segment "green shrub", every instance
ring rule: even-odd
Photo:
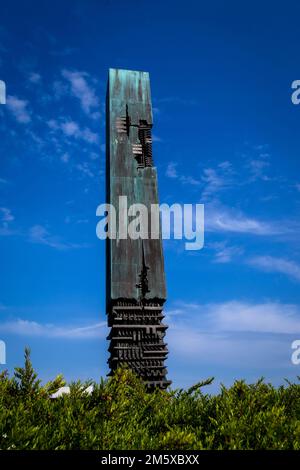
[[[118,369],[112,378],[98,382],[78,382],[70,384],[70,393],[55,399],[49,397],[66,383],[61,375],[43,386],[32,366],[30,359],[30,350],[25,349],[25,366],[17,368],[11,378],[6,372],[0,373],[0,449],[98,449],[105,450],[150,449],[180,450],[209,449],[300,449],[300,383],[288,383],[284,386],[276,388],[260,379],[257,383],[248,385],[243,381],[236,381],[231,388],[222,387],[218,395],[212,396],[203,392],[203,387],[209,385],[213,379],[199,383],[187,390],[175,390],[147,392],[143,382],[128,369],[123,367]],[[93,391],[89,396],[84,390],[92,383]]]

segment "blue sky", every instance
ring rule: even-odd
[[[7,366],[10,370],[21,363],[25,344],[31,347],[34,364],[44,381],[61,372],[68,380],[92,378],[96,380],[107,373],[104,243],[96,238],[96,207],[104,201],[105,127],[104,102],[108,67],[150,71],[154,119],[154,158],[158,170],[160,202],[205,203],[205,247],[197,252],[184,251],[184,241],[165,241],[165,259],[168,293],[166,308],[169,351],[168,370],[175,386],[187,386],[212,375],[217,378],[210,391],[216,390],[220,382],[231,384],[237,377],[252,381],[262,376],[276,384],[282,383],[284,377],[295,379],[300,369],[291,363],[291,342],[300,338],[300,265],[299,236],[300,176],[299,171],[300,107],[291,103],[291,82],[299,78],[299,3],[287,2],[282,6],[255,1],[241,6],[240,2],[216,1],[211,5],[196,1],[63,1],[57,2],[12,1],[1,4],[0,25],[0,77],[7,85],[7,105],[0,105],[0,337],[7,345]]]

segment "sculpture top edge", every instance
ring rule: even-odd
[[[151,108],[151,101],[150,80],[148,72],[109,68],[109,92],[110,100],[117,100],[121,102],[132,103],[143,103]]]

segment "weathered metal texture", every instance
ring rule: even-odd
[[[134,203],[142,203],[150,208],[151,203],[158,203],[157,180],[156,167],[138,168],[138,163],[133,154],[133,146],[139,144],[138,127],[141,120],[152,126],[152,118],[149,77],[148,73],[111,69],[109,73],[108,126],[108,152],[107,157],[108,167],[107,171],[108,183],[108,202],[118,208],[118,197],[126,194],[129,206]],[[110,299],[124,298],[139,299],[139,291],[136,286],[138,277],[142,266],[142,239],[136,240],[114,240],[109,243],[110,259]],[[149,298],[166,299],[164,268],[161,240],[143,240],[145,262],[152,272],[149,278]],[[117,126],[120,119],[127,116],[130,120],[129,132],[121,132]]]
[[[148,239],[125,239],[107,240],[107,302],[108,322],[112,329],[109,336],[111,357],[109,363],[112,371],[122,362],[127,362],[150,386],[159,385],[164,388],[170,383],[165,379],[166,370],[163,362],[167,353],[163,338],[167,327],[161,323],[162,317],[162,306],[166,298],[165,274],[161,238],[153,239],[149,235]],[[119,218],[119,196],[127,196],[128,207],[133,204],[142,203],[150,210],[151,204],[158,204],[157,173],[152,160],[152,142],[151,138],[152,114],[149,74],[144,72],[110,69],[107,93],[106,127],[107,131],[107,159],[107,201],[117,209],[117,222]],[[150,232],[150,219],[147,227]]]

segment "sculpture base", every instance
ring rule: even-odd
[[[119,365],[125,364],[143,379],[149,389],[157,387],[164,389],[170,385],[171,381],[167,380],[166,376],[167,372],[164,362],[168,353],[167,347],[163,340],[167,326],[162,323],[164,316],[162,312],[163,306],[162,304],[144,301],[143,304],[135,304],[124,301],[117,301],[110,309],[108,316],[108,325],[112,327],[110,333],[107,338],[110,342],[109,351],[111,355],[108,361],[111,372],[107,375],[112,375]]]

